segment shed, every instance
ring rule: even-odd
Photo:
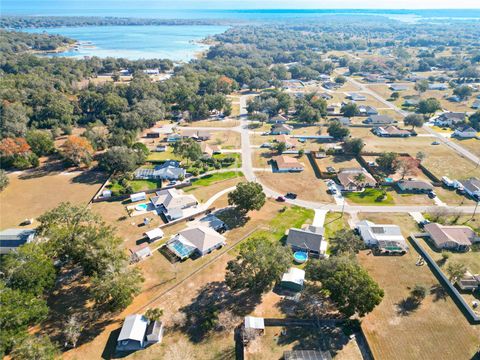
[[[129,249],[131,253],[131,259],[135,262],[137,262],[148,257],[152,255],[151,250],[148,245],[147,243],[144,243],[140,245]]]
[[[150,321],[147,327],[146,333],[146,337],[147,343],[148,344],[158,343],[162,341],[164,329],[163,324],[161,321]]]
[[[284,273],[281,280],[281,286],[290,290],[298,292],[302,290],[303,288],[305,276],[305,271],[294,267],[292,267],[287,271],[289,272]]]
[[[258,330],[263,332],[265,329],[264,320],[265,319],[260,317],[246,316],[244,320],[244,325],[245,329],[251,329]]]
[[[109,198],[113,195],[112,194],[111,190],[104,190],[102,193],[102,197],[105,198]]]
[[[147,318],[142,315],[137,314],[133,314],[126,317],[123,324],[120,334],[118,338],[116,347],[117,351],[134,351],[139,350],[145,347],[145,333],[147,328],[148,322]]]
[[[157,240],[163,237],[164,236],[164,232],[159,228],[155,228],[151,230],[144,233],[145,237],[147,237],[149,242],[152,242]]]
[[[144,200],[146,200],[146,193],[144,192],[138,192],[140,193],[131,194],[130,197],[131,202],[136,202]]]

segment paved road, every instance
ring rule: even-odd
[[[480,164],[480,158],[463,147],[451,140],[434,131],[430,126],[424,124],[423,128],[431,135],[437,138],[439,141],[448,146],[453,150],[462,156],[468,159],[476,164]],[[362,90],[360,91],[370,95],[387,106],[389,108],[399,113],[404,116],[411,114],[411,113],[399,108],[394,104],[386,100],[365,85],[355,80],[356,79],[349,78],[348,81],[357,86]]]

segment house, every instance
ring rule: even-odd
[[[164,232],[159,228],[155,228],[153,229],[148,231],[144,233],[144,235],[147,239],[149,243],[153,242],[160,239],[164,236]]]
[[[351,119],[348,117],[342,117],[335,119],[335,120],[339,121],[342,126],[347,126],[351,125]]]
[[[273,135],[280,135],[284,134],[285,135],[289,135],[293,129],[291,126],[284,124],[274,124],[271,129],[270,134]]]
[[[404,91],[408,90],[408,86],[407,85],[397,84],[392,84],[388,87],[393,91],[397,91],[395,92]]]
[[[327,114],[331,115],[335,115],[335,114],[339,113],[339,105],[337,104],[330,104],[328,105],[327,106]]]
[[[143,243],[143,244],[134,247],[129,249],[129,250],[131,254],[131,258],[133,262],[137,262],[146,258],[152,255],[151,249],[149,247],[147,243]]]
[[[283,358],[281,359],[288,360],[332,360],[332,356],[331,356],[330,352],[326,351],[310,350],[293,350],[289,351],[285,351],[283,354]]]
[[[461,102],[461,98],[459,96],[455,95],[449,97],[447,97],[447,100],[451,102]]]
[[[424,228],[427,232],[430,239],[435,247],[440,250],[444,249],[460,251],[468,251],[472,244],[480,241],[480,238],[470,227],[461,225],[443,225],[436,223],[429,223],[424,226]]]
[[[220,146],[216,145],[210,144],[203,142],[200,147],[201,147],[201,149],[203,156],[210,158],[211,157],[215,154],[217,154],[221,153],[221,149]]]
[[[165,152],[167,149],[168,148],[167,145],[163,145],[159,144],[160,145],[157,145],[154,151],[157,152]]]
[[[197,141],[203,141],[210,140],[211,138],[211,134],[209,131],[205,130],[194,130],[188,129],[183,131],[181,135],[182,135],[183,138],[191,138]]]
[[[181,135],[176,133],[171,133],[173,134],[169,134],[165,139],[165,141],[169,143],[173,143],[181,140],[182,138],[182,136]]]
[[[152,197],[150,200],[157,210],[157,212],[163,213],[169,222],[170,221],[178,219],[184,217],[185,209],[189,208],[194,207],[199,204],[194,195],[190,194],[186,194],[181,190],[174,188],[169,188],[171,189],[166,189],[156,192],[156,196]]]
[[[185,168],[180,167],[180,162],[173,160],[168,160],[163,163],[154,167],[153,169],[145,168],[140,168],[135,171],[134,174],[135,179],[148,179],[152,180],[156,179],[165,180],[178,180],[182,178],[185,178],[186,172]]]
[[[394,119],[387,115],[372,115],[367,118],[367,119],[363,121],[364,124],[373,125],[389,125],[395,123]]]
[[[289,229],[287,238],[286,245],[290,246],[293,251],[300,251],[307,252],[312,255],[318,257],[324,256],[326,253],[328,244],[324,237],[324,227],[309,225],[303,229],[293,228]]]
[[[467,271],[462,278],[458,279],[456,282],[457,286],[463,291],[472,291],[472,292],[477,290],[480,289],[480,274],[476,274],[474,275]]]
[[[367,105],[361,105],[357,107],[360,114],[360,116],[367,116],[374,115],[378,115],[378,113],[377,109],[371,106]]]
[[[445,112],[435,119],[434,124],[440,126],[450,126],[455,125],[459,123],[465,122],[466,118],[466,114],[462,112]]]
[[[374,134],[380,137],[408,137],[412,135],[413,134],[409,131],[404,129],[400,129],[396,126],[391,125],[393,126],[379,127],[375,127],[372,131]]]
[[[134,314],[126,317],[122,326],[117,342],[116,350],[119,352],[131,352],[140,350],[151,344],[161,342],[163,335],[163,324],[158,321],[150,321],[144,315]]]
[[[284,155],[280,155],[272,158],[272,163],[274,163],[276,167],[273,171],[282,172],[300,172],[304,170],[304,165],[301,163],[296,159],[292,157]]]
[[[148,132],[146,135],[147,138],[158,138],[160,137],[160,133],[155,131],[150,131],[152,132]]]
[[[465,192],[470,196],[478,200],[480,200],[480,179],[476,178],[477,177],[473,177],[468,179],[458,181],[460,182],[460,183],[463,187]]]
[[[364,80],[371,83],[381,83],[386,81],[385,77],[382,76],[377,74],[368,74],[368,75],[364,77]]]
[[[353,101],[364,101],[366,100],[366,96],[359,94],[355,93],[351,93],[346,96]]]
[[[136,202],[146,200],[146,193],[144,192],[138,192],[140,193],[135,193],[130,195],[130,201],[132,202]]]
[[[475,100],[472,105],[471,107],[474,109],[478,109],[476,110],[480,109],[480,100]]]
[[[337,89],[335,88],[339,87],[339,84],[336,83],[331,81],[325,81],[327,82],[323,82],[322,85],[325,89],[330,90]]]
[[[397,185],[400,190],[404,192],[429,192],[433,190],[433,186],[431,184],[424,181],[416,180],[401,180],[397,182]]]
[[[332,95],[326,92],[324,92],[319,94],[318,93],[318,97],[319,97],[324,100],[330,100],[334,97]]]
[[[364,169],[362,168],[345,168],[341,169],[337,176],[338,179],[343,188],[343,191],[363,191],[365,187],[374,187],[377,183],[373,176]],[[359,176],[364,178],[359,180]]]
[[[278,115],[272,117],[267,121],[270,123],[280,124],[284,124],[287,120],[286,117],[280,114],[276,114]]]
[[[448,89],[448,85],[443,83],[433,83],[428,85],[428,90],[446,90]]]
[[[376,224],[367,220],[357,223],[356,227],[366,246],[376,248],[385,253],[405,253],[409,248],[400,228],[396,225],[386,224]]]
[[[185,229],[174,236],[166,243],[169,250],[182,260],[189,257],[194,253],[203,256],[211,252],[216,249],[220,248],[226,244],[226,240],[224,236],[211,228],[201,225],[200,226]]]
[[[36,231],[33,229],[23,229],[11,228],[0,231],[0,254],[6,254],[27,243],[30,243],[34,240]]]
[[[200,223],[204,226],[207,226],[211,228],[220,233],[224,232],[228,229],[227,226],[224,221],[223,221],[216,216],[212,214],[210,214],[200,219]]]
[[[402,103],[406,106],[417,106],[419,104],[420,100],[418,99],[405,99],[404,103]]]
[[[291,267],[287,272],[283,274],[281,279],[280,286],[293,291],[298,292],[302,290],[304,285],[305,277],[305,271],[299,268]]]
[[[298,144],[297,140],[287,135],[278,135],[274,140],[275,142],[280,143],[285,143],[287,149],[295,148]]]
[[[453,136],[455,136],[461,138],[475,138],[477,135],[477,131],[473,128],[469,126],[462,126],[457,128],[456,128],[453,134]]]

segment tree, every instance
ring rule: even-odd
[[[397,162],[397,168],[398,170],[402,180],[407,176],[412,176],[417,174],[418,172],[418,167],[419,163],[418,160],[408,157],[410,158],[404,159],[403,159]]]
[[[94,126],[88,128],[83,134],[84,137],[88,139],[95,151],[97,151],[106,149],[108,146],[109,140],[108,138],[109,132],[107,128],[103,126]]]
[[[230,289],[239,291],[244,290],[251,290],[255,292],[264,292],[269,290],[274,282],[278,281],[283,273],[287,270],[291,263],[289,251],[278,242],[272,242],[264,237],[260,237],[251,239],[241,245],[236,259],[228,262],[227,267],[227,272],[225,278],[225,282]]]
[[[441,105],[439,101],[435,98],[430,98],[425,100],[421,100],[417,106],[417,112],[424,115],[429,116],[433,115],[437,110],[441,110]]]
[[[412,290],[411,291],[411,296],[419,303],[426,297],[427,291],[426,287],[424,285],[416,284]]]
[[[357,173],[359,174],[355,175],[354,179],[358,185],[364,186],[363,185],[366,179],[366,176],[362,173]]]
[[[2,130],[2,137],[12,137],[12,138],[25,136],[27,130],[27,126],[29,119],[29,113],[31,110],[19,102],[16,102],[8,105],[6,104],[0,104],[0,127]]]
[[[347,104],[346,104],[341,107],[341,113],[346,117],[353,117],[359,114],[358,106],[355,103],[351,102]]]
[[[242,182],[236,185],[236,189],[228,194],[228,205],[234,205],[240,212],[245,213],[252,210],[260,210],[263,206],[265,204],[266,196],[263,191],[261,184],[254,182]]]
[[[449,276],[449,280],[453,283],[462,278],[465,274],[467,270],[466,266],[464,264],[457,262],[449,262],[448,267],[447,265],[446,271]]]
[[[124,146],[116,146],[109,149],[101,155],[99,162],[99,166],[106,171],[111,172],[125,173],[134,171],[140,165],[144,163],[146,158],[144,152],[128,148]]]
[[[390,96],[390,99],[395,100],[397,100],[400,96],[399,92],[392,92]]]
[[[38,156],[43,156],[51,154],[55,148],[53,138],[49,131],[35,130],[30,130],[26,136],[26,140],[32,151]]]
[[[48,336],[42,336],[30,335],[25,338],[17,345],[13,349],[11,356],[12,360],[53,360],[58,357],[59,353],[58,349],[51,341]]]
[[[48,313],[48,308],[45,300],[41,299],[30,293],[25,293],[19,290],[12,289],[6,286],[4,282],[0,280],[0,304],[2,304],[0,314],[0,355],[11,349],[13,345],[26,335],[27,328],[45,319]]]
[[[0,169],[0,191],[2,191],[7,187],[9,183],[9,179],[5,171],[6,170]]]
[[[429,84],[430,83],[426,80],[421,80],[416,82],[414,87],[415,89],[418,93],[422,93],[428,90]]]
[[[472,89],[470,86],[466,85],[461,85],[463,86],[459,86],[454,89],[453,94],[458,96],[461,100],[464,100],[468,98],[472,95]]]
[[[471,126],[478,131],[480,131],[480,110],[478,111],[477,111],[469,117],[469,121],[470,125]]]
[[[345,77],[340,75],[341,76],[337,76],[335,79],[335,83],[343,85],[346,81],[347,81]]]
[[[345,127],[343,127],[339,121],[331,121],[329,125],[327,130],[330,136],[331,136],[335,139],[343,139],[347,137],[350,133],[349,129]]]
[[[345,254],[357,254],[360,250],[364,248],[364,243],[360,236],[356,234],[353,230],[347,229],[341,229],[337,231],[332,235],[329,240],[330,244],[330,250],[333,255],[337,256]]]
[[[388,174],[394,173],[397,170],[398,162],[397,160],[398,156],[396,153],[392,152],[383,152],[376,160],[376,161],[380,168]]]
[[[80,166],[83,164],[89,166],[92,160],[94,151],[92,146],[86,138],[73,135],[70,135],[61,147],[61,152],[64,158],[71,163],[76,166]]]
[[[24,138],[3,138],[0,143],[0,154],[2,165],[5,167],[10,167],[12,166],[20,169],[24,169],[38,166],[39,164],[37,156],[31,152],[31,149],[27,142]]]
[[[3,259],[1,265],[1,270],[3,273],[7,284],[10,288],[20,290],[27,293],[31,293],[37,296],[42,295],[47,290],[51,288],[54,284],[56,276],[56,272],[51,258],[47,256],[41,244],[29,243],[21,246],[14,252],[7,254]]]
[[[330,298],[337,306],[340,312],[349,317],[355,314],[362,316],[372,311],[381,301],[384,295],[384,291],[379,286],[369,275],[368,272],[359,265],[354,258],[344,257],[331,257],[326,259],[310,261],[307,266],[306,273],[309,280],[321,282],[322,288],[328,291]]]
[[[163,309],[157,308],[149,308],[145,313],[145,317],[150,320],[153,321],[159,321],[163,315],[164,312]]]
[[[424,152],[420,151],[418,152],[417,153],[415,158],[419,161],[417,162],[421,163],[426,157],[426,154]]]
[[[275,151],[279,154],[282,154],[287,148],[286,143],[282,141],[278,141],[273,147]]]
[[[74,314],[68,318],[68,320],[62,330],[63,334],[65,338],[65,348],[69,345],[75,348],[79,338],[83,330],[83,326],[79,320],[77,315]]]
[[[345,153],[350,154],[356,155],[360,154],[365,145],[363,139],[359,138],[349,138],[351,139],[346,139],[342,145],[342,147],[345,152]]]
[[[424,117],[418,114],[408,114],[404,119],[404,124],[407,126],[412,126],[412,130],[416,127],[422,127],[424,123]]]
[[[129,268],[125,267],[118,270],[111,268],[107,269],[103,276],[95,275],[92,279],[92,286],[91,291],[94,299],[98,306],[99,305],[105,306],[111,311],[115,311],[122,310],[132,303],[133,297],[140,293],[141,287],[143,280],[142,274],[138,268]]]
[[[191,161],[195,161],[201,158],[203,153],[199,144],[194,140],[190,138],[180,140],[173,145],[173,153],[178,156],[183,157],[181,158],[187,159],[187,165]]]

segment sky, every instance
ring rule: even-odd
[[[385,0],[381,1],[375,0],[344,0],[340,1],[336,0],[178,0],[176,1],[168,0],[51,0],[0,0],[1,5],[4,9],[20,7],[27,7],[31,6],[36,8],[57,6],[61,7],[76,8],[107,8],[114,6],[125,8],[134,8],[143,7],[152,8],[185,9],[443,9],[447,8],[464,9],[476,9],[480,8],[480,0]]]

